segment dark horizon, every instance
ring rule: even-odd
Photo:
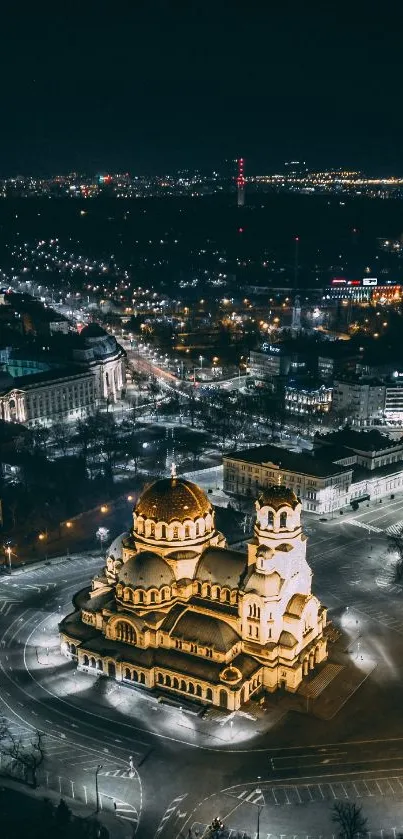
[[[220,168],[224,160],[244,156],[247,172],[275,171],[286,159],[304,159],[311,169],[346,167],[383,175],[403,172],[403,116],[400,104],[400,81],[402,73],[401,27],[397,3],[375,10],[360,5],[344,10],[333,2],[324,9],[314,2],[306,9],[292,0],[281,9],[255,2],[211,5],[157,0],[152,3],[121,3],[116,10],[105,3],[90,3],[71,16],[49,4],[8,8],[3,19],[3,117],[0,141],[0,167],[2,175],[109,171],[158,174],[182,168]]]

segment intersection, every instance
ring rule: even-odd
[[[103,562],[99,556],[74,556],[48,565],[18,570],[0,579],[1,711],[24,737],[37,728],[46,733],[46,759],[41,783],[93,804],[95,771],[98,765],[101,802],[145,836],[172,839],[191,829],[195,836],[218,812],[232,830],[254,833],[257,804],[262,793],[261,835],[333,835],[329,812],[335,799],[352,798],[361,802],[373,831],[398,829],[403,790],[403,746],[400,696],[403,623],[400,586],[389,584],[387,534],[401,527],[403,502],[398,498],[322,522],[306,514],[303,523],[308,536],[308,557],[315,576],[313,585],[346,640],[345,657],[359,670],[369,659],[374,665],[359,687],[330,720],[319,716],[321,697],[311,699],[309,709],[271,698],[265,711],[253,704],[242,714],[209,713],[204,718],[162,704],[148,694],[74,670],[74,665],[58,653],[57,625],[62,615],[71,610],[71,596],[88,582]]]

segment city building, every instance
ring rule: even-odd
[[[23,342],[19,348],[6,347],[0,350],[0,417],[7,421],[20,422],[30,425],[41,424],[47,425],[62,420],[82,417],[104,404],[116,402],[121,396],[125,381],[125,352],[113,336],[109,335],[95,322],[82,329],[81,333],[54,336],[45,347]]]
[[[329,412],[332,402],[332,388],[324,384],[306,381],[291,380],[285,385],[284,392],[284,400],[285,410],[290,413],[302,415],[315,415]]]
[[[254,533],[246,555],[227,548],[224,536],[216,530],[214,510],[208,498],[198,486],[175,476],[174,468],[172,478],[158,480],[144,491],[133,512],[133,528],[116,539],[108,550],[106,566],[100,576],[93,579],[91,587],[80,592],[74,599],[76,610],[59,624],[62,652],[77,662],[78,668],[96,676],[108,676],[123,684],[168,692],[180,701],[186,698],[232,710],[237,709],[252,696],[283,689],[293,693],[314,669],[327,658],[326,610],[311,592],[312,573],[306,559],[307,542],[301,524],[301,502],[292,489],[269,485],[258,495]]]
[[[83,417],[94,410],[97,404],[96,385],[94,376],[91,371],[83,371],[79,368],[70,368],[66,367],[14,378],[7,373],[0,372],[0,418],[8,422],[23,423],[29,426],[38,424],[47,425],[54,422]]]
[[[78,336],[74,336],[75,340],[72,346],[72,359],[75,363],[92,371],[95,379],[96,393],[98,399],[104,399],[115,403],[120,396],[125,382],[125,363],[126,353],[113,336],[109,334],[98,324],[94,322],[83,328]]]
[[[301,501],[303,509],[321,514],[346,506],[349,502],[350,487],[352,479],[352,466],[346,466],[333,463],[330,457],[318,457],[308,454],[293,453],[274,445],[265,445],[250,449],[225,453],[223,460],[223,488],[226,493],[237,496],[246,496],[252,498],[272,484],[283,485],[293,488]]]
[[[385,402],[385,383],[380,379],[351,375],[334,379],[332,411],[342,419],[347,419],[352,425],[361,426],[366,426],[380,423],[384,414]]]
[[[302,454],[291,452],[277,446],[269,445],[224,454],[224,490],[229,494],[252,498],[271,483],[293,487],[300,499],[304,510],[324,515],[346,507],[351,503],[383,498],[389,494],[403,490],[403,437],[395,442],[375,429],[370,431],[357,431],[348,428],[338,431],[316,435],[313,454]]]
[[[378,278],[369,276],[361,279],[350,279],[343,277],[337,277],[332,279],[329,287],[323,293],[322,300],[331,303],[337,303],[345,301],[359,305],[379,304],[380,305],[395,304],[401,302],[402,292],[402,285],[393,281],[382,281]]]

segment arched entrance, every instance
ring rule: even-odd
[[[116,667],[114,662],[110,661],[108,663],[108,676],[112,678],[116,678]]]
[[[219,692],[219,706],[226,709],[228,706],[228,695],[226,690],[222,689]]]

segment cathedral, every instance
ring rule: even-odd
[[[306,559],[307,541],[301,526],[301,502],[292,490],[283,486],[270,486],[257,499],[254,532],[246,554],[227,547],[224,535],[216,529],[214,510],[207,496],[197,485],[177,476],[173,467],[172,476],[155,482],[146,488],[133,510],[133,527],[114,541],[107,552],[106,565],[88,588],[79,592],[74,599],[75,611],[62,620],[59,626],[62,652],[76,662],[78,669],[97,675],[105,675],[123,684],[168,692],[180,700],[186,698],[232,710],[238,709],[253,696],[282,689],[294,693],[305,677],[327,658],[326,610],[311,592],[312,574]]]

